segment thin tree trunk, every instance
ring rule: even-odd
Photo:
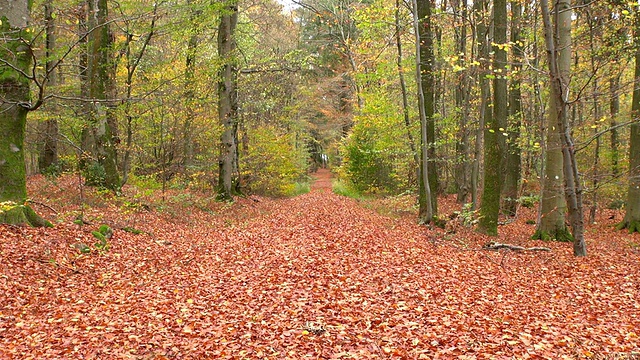
[[[522,67],[522,60],[525,55],[523,51],[524,44],[520,33],[521,29],[522,6],[520,0],[511,1],[511,28],[512,62],[513,76],[510,76],[509,95],[509,119],[510,125],[507,132],[509,134],[506,145],[506,167],[504,183],[502,193],[504,199],[503,206],[504,213],[509,216],[515,216],[518,204],[517,202],[521,177],[521,150],[519,145],[520,129],[522,125],[521,80],[520,71]]]
[[[41,127],[42,141],[38,162],[40,171],[46,170],[58,162],[58,157],[57,151],[58,145],[58,124],[57,119],[54,114],[49,113],[49,117],[43,122]],[[44,5],[45,35],[45,52],[46,60],[45,67],[47,75],[47,87],[55,87],[57,84],[57,73],[55,63],[53,60],[53,52],[55,48],[55,22],[53,12],[53,7],[52,0],[47,0]]]
[[[185,65],[185,92],[184,96],[185,100],[186,108],[183,132],[183,160],[182,164],[186,172],[192,164],[194,155],[193,140],[193,124],[195,117],[194,107],[195,95],[195,86],[194,79],[196,63],[196,51],[198,44],[198,29],[196,23],[196,19],[199,13],[193,9],[190,9],[191,13],[191,21],[192,25],[187,46]],[[194,6],[191,0],[187,0],[187,6]]]
[[[426,87],[422,82],[429,78],[425,73],[429,73],[428,60],[423,72],[423,61],[422,56],[424,51],[423,47],[432,46],[432,41],[428,39],[431,35],[429,27],[431,6],[429,0],[412,0],[413,10],[414,28],[416,39],[415,43],[416,47],[416,78],[418,93],[420,119],[421,121],[421,152],[419,179],[419,210],[418,219],[419,223],[424,224],[430,223],[436,214],[432,201],[432,190],[430,184],[429,167],[427,166],[429,159],[428,145],[430,138],[427,130],[428,124],[428,118],[433,115],[433,91],[432,87]],[[427,13],[420,18],[421,11],[419,10],[420,6]],[[426,25],[425,35],[419,30]],[[425,95],[425,89],[430,92]]]
[[[474,160],[472,174],[472,209],[476,210],[479,206],[479,190],[483,182],[481,169],[482,157],[482,152],[484,140],[484,130],[486,122],[491,120],[492,114],[490,85],[487,77],[489,66],[488,60],[489,56],[489,29],[488,24],[489,18],[488,9],[488,4],[486,0],[478,0],[474,2],[474,16],[476,24],[476,34],[475,38],[478,51],[479,64],[478,80],[480,88],[480,109],[479,122],[476,134],[476,141],[474,155]]]
[[[466,203],[471,189],[470,179],[469,144],[469,136],[468,121],[469,109],[468,72],[465,68],[468,59],[466,58],[467,36],[467,27],[466,23],[467,13],[467,5],[465,1],[458,0],[453,3],[456,28],[455,34],[456,40],[456,51],[459,58],[458,63],[461,69],[457,74],[458,81],[455,91],[455,99],[456,107],[455,111],[459,126],[458,133],[458,139],[456,142],[456,159],[455,166],[457,194],[457,203]]]
[[[611,129],[610,139],[611,157],[611,172],[614,177],[618,175],[620,171],[619,167],[620,149],[619,151],[620,143],[617,125],[617,119],[620,107],[619,86],[620,88],[620,75],[610,78],[610,109],[611,123],[610,121]]]
[[[235,30],[238,18],[238,6],[236,0],[229,0],[221,17],[220,26],[218,30],[218,54],[223,61],[218,82],[219,110],[219,120],[223,127],[219,163],[218,198],[227,201],[232,200],[234,192],[239,187],[238,160],[237,155],[238,151],[237,136],[238,117],[237,106],[237,78]]]
[[[415,141],[412,134],[409,113],[408,97],[404,75],[402,43],[401,39],[402,29],[400,23],[400,0],[396,0],[395,5],[395,36],[397,52],[397,68],[401,91],[402,97],[402,106],[404,122],[407,134],[407,138],[416,166],[419,162],[419,157],[416,150]]]

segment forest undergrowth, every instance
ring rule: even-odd
[[[446,230],[415,225],[415,214],[404,212],[386,217],[360,201],[332,194],[328,171],[324,171],[308,194],[286,199],[242,198],[232,204],[214,202],[211,195],[181,191],[167,192],[162,202],[158,192],[143,195],[127,187],[123,199],[84,188],[83,225],[77,218],[81,209],[76,177],[64,176],[54,182],[38,176],[29,180],[34,207],[51,220],[59,219],[54,228],[31,228],[0,225],[0,359],[363,359],[513,359],[640,359],[640,235],[617,231],[612,227],[623,215],[614,209],[600,212],[597,224],[587,227],[588,258],[574,258],[570,244],[528,240],[534,229],[535,209],[522,209],[515,221],[500,227],[498,238],[489,238],[461,225],[451,226]],[[482,251],[487,241],[552,248],[549,252]],[[106,223],[114,234],[101,244],[93,233]],[[442,200],[441,211],[446,214],[459,208],[450,198]]]

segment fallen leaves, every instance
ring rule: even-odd
[[[445,240],[444,235],[413,224],[413,219],[391,219],[359,206],[355,201],[334,195],[324,188],[294,199],[252,201],[214,210],[218,215],[197,211],[177,219],[158,212],[144,212],[121,215],[117,207],[102,207],[96,212],[113,223],[114,232],[108,252],[80,254],[68,245],[91,241],[91,231],[65,221],[52,230],[0,226],[0,358],[133,358],[137,359],[198,358],[318,358],[343,359],[394,358],[598,358],[603,355],[629,353],[639,348],[640,308],[638,255],[624,246],[629,240],[603,227],[601,238],[589,238],[590,257],[575,260],[568,245],[551,243],[552,253],[489,253],[464,249],[479,249],[488,239],[470,232],[456,234],[457,238]],[[526,245],[521,223],[501,229],[510,242]],[[133,225],[146,233],[136,234],[119,230],[117,225]]]

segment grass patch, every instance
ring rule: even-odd
[[[352,187],[349,183],[339,180],[334,180],[332,183],[332,191],[336,194],[354,199],[361,200],[365,199],[364,195]]]
[[[309,193],[311,189],[311,186],[309,182],[295,182],[293,188],[289,194],[292,197],[304,194]]]

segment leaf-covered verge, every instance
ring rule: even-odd
[[[57,210],[61,221],[54,229],[0,226],[0,358],[41,359],[65,358],[192,359],[404,358],[408,359],[457,358],[634,358],[640,349],[640,301],[638,235],[613,230],[618,213],[604,213],[599,224],[588,229],[589,257],[574,259],[570,244],[527,241],[535,225],[524,224],[530,214],[522,213],[516,222],[501,227],[498,242],[552,248],[550,252],[494,252],[479,250],[489,239],[462,227],[449,234],[417,225],[413,216],[387,217],[361,206],[357,201],[333,194],[326,179],[310,193],[295,198],[275,200],[261,198],[241,199],[232,205],[200,201],[189,205],[165,200],[165,208],[140,206],[132,210],[121,199],[102,200],[95,194],[85,195],[92,206],[86,209],[83,218],[92,224],[80,226],[72,223],[78,208],[73,178],[62,178],[55,186],[40,178],[30,180],[31,194],[49,194],[36,200]],[[74,243],[93,244],[101,223],[113,228],[108,250],[80,252]],[[126,228],[144,231],[138,234],[121,229]],[[201,198],[204,194],[181,194],[190,196]]]

